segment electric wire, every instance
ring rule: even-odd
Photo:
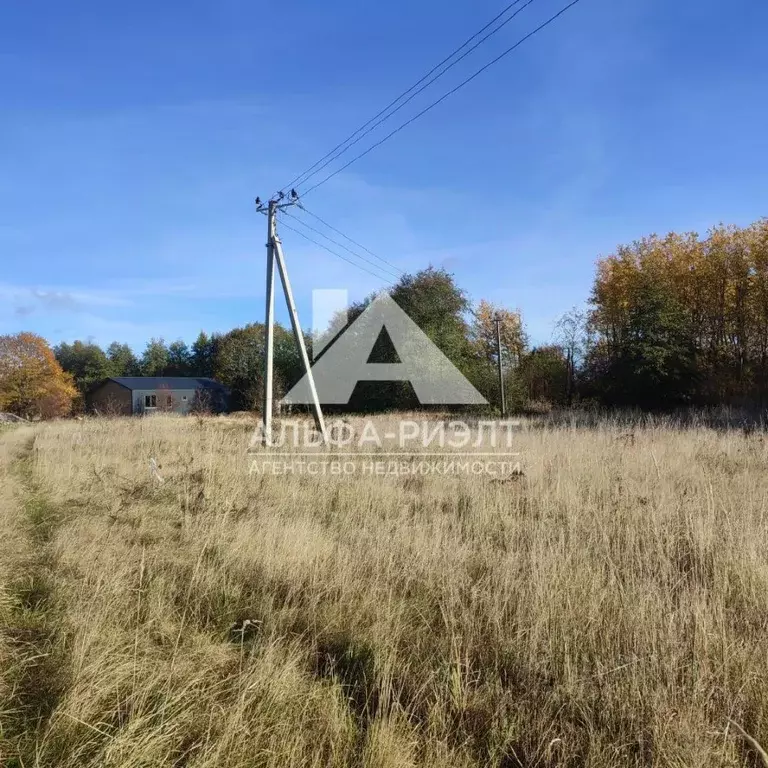
[[[308,189],[302,194],[303,198],[320,187],[361,159],[366,156],[422,117],[451,96],[474,80],[488,69],[509,55],[525,42],[547,27],[582,0],[573,0],[570,3],[519,40],[512,46],[503,52],[445,94],[361,153]]]
[[[280,225],[291,231],[292,231],[311,243],[325,250],[333,255],[367,273],[380,280],[386,280],[381,275],[377,274],[358,263],[351,260],[310,237],[299,230],[282,221]],[[385,285],[390,286],[394,284],[390,282],[385,282]]]
[[[513,7],[518,4],[521,0],[515,0],[505,8],[484,27],[476,33],[455,50],[432,69],[411,87],[405,91],[376,115],[363,125],[349,137],[338,145],[319,160],[282,188],[283,193],[289,187],[294,186],[298,180],[303,178],[305,174],[317,167],[317,166],[391,108],[427,79],[442,66],[452,59],[459,52],[506,14]]]
[[[305,207],[301,206],[302,210],[309,215],[332,231],[341,236],[376,259],[397,271],[401,274],[404,274],[403,270],[372,251],[365,246],[350,237],[340,230],[333,226],[316,214],[309,210]]]
[[[516,0],[458,49],[434,68],[418,82],[406,91],[322,158],[284,187],[281,192],[290,187],[303,185],[329,165],[348,151],[377,128],[401,110],[409,103],[443,76],[513,20],[527,7],[536,0],[529,0],[513,14],[438,73],[430,79],[431,75],[439,69],[474,39],[480,35],[513,7],[523,1]],[[406,100],[394,108],[406,96]]]
[[[307,229],[319,235],[338,247],[342,248],[353,256],[369,264],[382,272],[386,273],[398,279],[405,273],[396,267],[397,273],[380,266],[365,257],[324,233],[320,230],[308,224],[298,217],[285,210],[282,213],[298,222]]]

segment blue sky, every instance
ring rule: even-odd
[[[506,0],[417,0],[256,3],[237,0],[112,3],[8,0],[0,11],[0,333],[33,330],[54,341],[92,338],[102,345],[120,339],[140,349],[151,335],[192,340],[200,329],[221,331],[263,318],[265,220],[254,212],[253,198],[269,196],[352,132],[501,10]],[[754,0],[679,2],[664,0],[585,0],[447,102],[305,199],[307,207],[404,270],[414,271],[431,264],[448,268],[472,297],[520,308],[533,341],[549,341],[555,318],[588,296],[597,257],[650,232],[702,230],[721,221],[744,225],[768,213],[768,48],[765,44],[768,4]],[[379,281],[285,231],[283,238],[301,314],[308,327],[312,288],[348,288],[356,298],[384,285]],[[486,62],[565,4],[565,0],[538,0],[394,119],[406,117]]]

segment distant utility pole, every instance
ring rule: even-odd
[[[498,372],[501,401],[501,414],[502,418],[506,418],[506,404],[503,369],[501,337],[501,317],[499,313],[495,313],[494,319],[496,330],[497,361],[498,365]]]
[[[298,204],[298,196],[292,189],[290,202],[282,202],[284,195],[272,200],[265,206],[260,199],[256,198],[257,211],[267,215],[268,225],[266,283],[266,294],[264,372],[264,395],[262,413],[262,442],[265,447],[272,446],[273,387],[274,349],[274,266],[276,260],[295,339],[308,381],[313,403],[313,414],[316,428],[322,437],[323,442],[327,442],[327,435],[323,416],[296,307],[293,296],[281,243],[277,233],[277,214],[279,210]]]

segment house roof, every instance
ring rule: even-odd
[[[195,377],[112,377],[108,380],[113,381],[130,390],[148,390],[161,389],[184,390],[211,390],[222,391],[226,388],[214,379]]]

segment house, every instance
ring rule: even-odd
[[[196,410],[219,412],[227,411],[228,391],[221,383],[209,378],[185,377],[112,377],[94,387],[87,395],[87,406],[89,411],[113,415],[136,415],[158,413],[170,413],[187,414]]]

